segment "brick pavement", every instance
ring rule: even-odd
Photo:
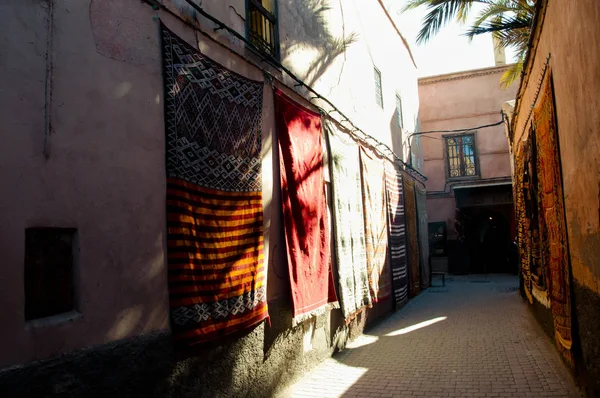
[[[432,287],[411,301],[402,309],[350,344],[347,349],[324,362],[283,393],[281,397],[575,397],[580,396],[567,370],[561,361],[555,348],[536,322],[517,292],[518,280],[511,276],[476,276],[452,277],[445,288]]]

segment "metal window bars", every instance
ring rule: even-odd
[[[266,1],[270,9],[265,8],[261,2],[256,0],[248,0],[248,38],[258,49],[274,58],[278,58],[277,27],[277,23],[274,6],[273,2]]]
[[[449,176],[450,178],[474,176],[477,176],[475,161],[474,142],[473,135],[464,135],[466,136],[450,137],[446,138],[448,160]]]

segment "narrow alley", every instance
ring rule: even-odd
[[[404,308],[354,341],[347,349],[327,360],[284,393],[281,397],[403,397],[423,396],[428,397],[575,397],[579,396],[572,379],[551,342],[536,322],[531,312],[518,294],[518,278],[506,275],[455,276],[443,287],[432,287],[413,300]]]
[[[0,398],[527,397],[600,397],[600,16],[599,0],[36,0],[0,0],[0,179],[3,183],[0,198]]]

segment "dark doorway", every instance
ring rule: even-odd
[[[473,273],[498,273],[511,272],[509,263],[510,237],[509,223],[503,214],[494,209],[480,208],[482,209],[472,209],[470,218],[471,222],[467,227],[469,245],[472,259],[469,272]]]
[[[462,232],[465,254],[468,258],[465,271],[469,273],[516,273],[516,266],[512,257],[513,217],[512,194],[510,185],[506,186],[480,187],[459,190],[456,195]]]

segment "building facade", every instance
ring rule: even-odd
[[[311,321],[292,328],[283,234],[273,92],[267,83],[272,78],[293,100],[317,112],[321,109],[344,123],[344,117],[408,161],[407,132],[414,132],[419,108],[416,68],[409,47],[380,1],[352,3],[327,1],[249,0],[199,2],[206,16],[183,0],[147,1],[108,0],[11,1],[0,6],[2,53],[11,55],[0,64],[0,118],[6,143],[0,147],[0,169],[7,188],[0,201],[0,248],[4,256],[0,282],[0,311],[3,315],[0,350],[0,391],[7,396],[42,396],[66,394],[70,396],[234,396],[244,394],[263,396],[301,373],[361,332],[368,315],[357,316],[348,327],[336,311],[327,312]],[[170,340],[165,199],[165,121],[159,21],[204,55],[245,78],[265,82],[262,111],[262,190],[264,221],[264,261],[266,268],[270,325],[261,324],[249,332],[205,349],[199,357],[184,361],[175,360]],[[120,370],[105,378],[98,376],[117,362]],[[391,306],[372,309],[384,315]],[[283,67],[305,83],[300,85]],[[336,113],[321,97],[338,107]]]
[[[512,267],[505,254],[509,248],[513,226],[510,159],[507,145],[504,139],[504,125],[501,111],[503,102],[514,99],[516,88],[514,84],[506,89],[501,86],[500,78],[508,66],[499,65],[494,67],[423,78],[419,79],[421,133],[416,134],[411,142],[421,141],[424,163],[423,172],[427,177],[427,206],[432,256],[442,257],[433,260],[442,270],[456,273],[477,272],[506,272]],[[486,255],[494,251],[498,252],[492,256]],[[494,262],[494,258],[502,257],[500,261]]]
[[[505,107],[512,116],[508,136],[513,163],[523,294],[542,325],[553,340],[566,363],[571,367],[588,396],[597,396],[600,392],[600,340],[597,332],[600,328],[600,274],[598,255],[600,246],[598,200],[600,196],[598,146],[600,96],[600,66],[597,61],[600,48],[600,4],[592,0],[585,0],[566,8],[553,1],[538,1],[536,18],[533,26],[529,52],[515,102]]]

